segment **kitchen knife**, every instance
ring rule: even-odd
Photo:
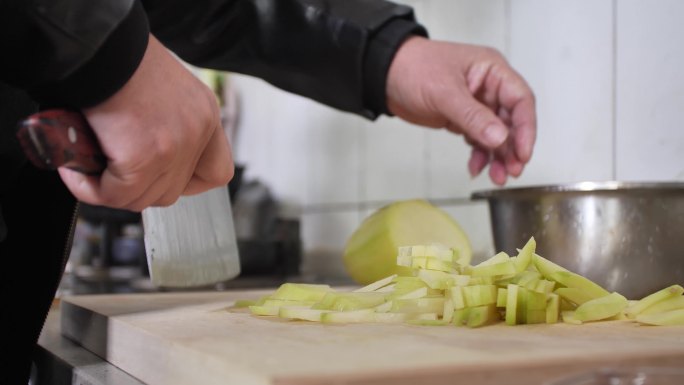
[[[159,287],[191,287],[208,285],[228,280],[238,275],[240,271],[239,259],[228,189],[224,186],[194,196],[183,196],[173,205],[166,207],[151,207],[142,211],[146,253],[152,282]],[[72,111],[53,109],[37,113],[20,122],[17,136],[28,159],[39,168],[50,169],[65,167],[90,175],[99,175],[106,167],[106,159],[89,124],[82,114]]]

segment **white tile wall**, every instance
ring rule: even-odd
[[[617,1],[617,129],[616,135],[617,151],[617,175],[620,180],[647,181],[684,181],[684,72],[684,29],[681,18],[684,13],[684,2],[675,0],[653,2],[629,0]]]
[[[612,144],[612,66],[613,62],[612,35],[612,0],[576,1],[550,0],[516,0],[511,2],[510,60],[513,65],[526,78],[536,94],[538,111],[538,139],[533,159],[524,175],[512,185],[562,183],[584,180],[600,180],[611,179],[613,167]]]
[[[362,199],[373,201],[407,199],[425,196],[427,189],[427,182],[424,171],[424,160],[425,138],[423,130],[395,118],[383,117],[374,122],[366,122],[364,133],[365,138],[363,163],[364,167],[364,186]]]
[[[298,119],[299,124],[309,127],[313,125],[315,129],[308,129],[308,136],[309,146],[300,150],[307,156],[307,162],[308,181],[305,202],[309,205],[352,202],[360,202],[361,180],[364,175],[361,171],[361,153],[364,148],[360,146],[362,138],[364,121],[361,117],[350,114],[343,114],[330,108],[319,106],[309,109],[305,117]]]
[[[434,38],[493,46],[503,52],[513,65],[528,81],[537,95],[539,128],[538,141],[532,161],[520,179],[509,182],[513,185],[565,183],[583,180],[631,179],[684,179],[684,129],[680,128],[684,103],[684,43],[684,26],[679,19],[684,12],[684,2],[673,0],[650,1],[640,0],[407,0]],[[493,187],[485,175],[470,181],[466,167],[469,151],[461,138],[446,132],[420,129],[395,119],[383,118],[374,123],[340,113],[272,88],[263,82],[243,77],[233,77],[244,103],[240,136],[236,142],[236,159],[247,163],[249,177],[257,177],[269,184],[289,215],[301,215],[305,250],[304,272],[321,279],[339,279],[346,276],[340,259],[345,242],[356,226],[382,202],[418,197],[451,201],[444,208],[462,225],[472,240],[477,261],[494,253],[487,206],[483,202],[469,203],[466,199],[473,190]]]
[[[495,48],[504,54],[508,52],[507,13],[508,4],[505,0],[489,1],[455,0],[429,0],[424,3],[416,16],[428,27],[431,38],[441,40],[483,45]],[[466,166],[471,150],[461,137],[443,130],[428,130],[424,132],[426,144],[425,163],[427,178],[427,187],[426,196],[434,198],[468,197],[473,187]],[[490,186],[486,178],[480,178],[482,186]]]

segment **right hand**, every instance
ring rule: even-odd
[[[212,91],[200,81],[166,50],[154,37],[150,36],[148,47],[140,65],[132,77],[119,91],[103,102],[82,111],[93,128],[108,162],[106,170],[99,176],[88,176],[63,167],[59,169],[60,176],[73,194],[80,200],[86,203],[136,211],[140,211],[149,206],[167,206],[174,203],[181,195],[192,195],[226,184],[233,177],[233,162],[230,147],[221,124],[219,107]]]

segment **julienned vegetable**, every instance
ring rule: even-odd
[[[248,307],[253,315],[328,323],[357,323],[362,322],[403,323],[438,326],[452,324],[457,326],[478,327],[502,321],[509,325],[565,322],[572,324],[606,320],[633,319],[638,323],[652,325],[684,325],[684,287],[673,285],[637,301],[629,301],[618,293],[611,293],[588,279],[565,269],[535,254],[536,242],[532,237],[515,257],[500,253],[473,267],[451,248],[436,244],[404,246],[398,248],[396,262],[409,276],[391,275],[353,291],[338,291],[327,285],[285,283],[275,293],[254,301],[238,301],[235,307]]]

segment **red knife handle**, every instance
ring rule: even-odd
[[[102,151],[91,127],[83,115],[78,112],[56,109],[39,112],[20,122],[17,136],[28,159],[36,166],[43,169],[55,169],[59,167],[66,167],[90,175],[99,175],[106,167],[106,158]]]

